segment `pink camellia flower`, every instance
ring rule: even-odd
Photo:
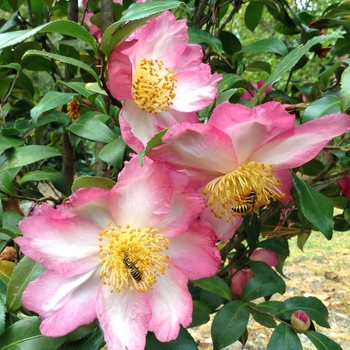
[[[309,329],[311,322],[308,316],[304,311],[298,310],[294,312],[291,317],[291,324],[295,330],[299,333],[304,333]]]
[[[234,294],[241,296],[244,287],[247,282],[254,276],[252,270],[249,268],[245,267],[240,270],[234,269],[231,270],[231,289]],[[258,249],[254,250],[249,259],[252,261],[261,261],[267,263],[271,267],[277,266],[278,262],[277,254],[269,250],[265,249]]]
[[[177,123],[186,121],[192,123],[198,122],[197,112],[210,104],[217,95],[217,83],[223,77],[219,74],[211,74],[209,65],[202,63],[203,55],[201,46],[196,44],[188,44],[188,38],[186,20],[177,20],[171,12],[166,11],[133,33],[126,41],[114,48],[110,56],[107,69],[108,77],[107,86],[111,94],[118,100],[125,101],[119,117],[122,135],[126,143],[137,152],[143,149],[145,145],[156,133]]]
[[[138,158],[134,157],[120,173],[117,184],[110,190],[95,188],[77,190],[68,201],[54,209],[45,204],[39,216],[26,217],[19,225],[24,237],[15,239],[23,253],[46,267],[46,271],[27,286],[22,298],[24,307],[39,314],[43,320],[40,329],[43,335],[55,337],[66,335],[81,325],[88,324],[98,318],[109,350],[144,349],[146,332],[152,331],[160,341],[166,342],[176,338],[181,324],[184,328],[190,324],[192,315],[192,299],[187,287],[188,279],[197,279],[214,275],[219,267],[220,255],[215,245],[216,237],[211,226],[197,218],[204,206],[203,197],[187,186],[188,182],[186,175],[169,169],[166,165],[146,159],[143,168],[138,165]]]
[[[342,195],[348,198],[350,198],[350,176],[347,176],[337,181],[337,183],[340,187],[342,192]]]
[[[319,152],[332,138],[345,132],[350,129],[350,117],[345,114],[331,114],[295,127],[295,115],[289,115],[279,102],[268,102],[251,109],[239,104],[232,104],[226,102],[216,107],[208,123],[200,124],[180,123],[170,128],[162,139],[163,145],[156,147],[147,154],[150,158],[163,161],[177,169],[188,174],[192,186],[202,192],[207,201],[207,207],[201,216],[212,224],[220,240],[227,241],[241,224],[245,214],[254,212],[258,208],[269,204],[271,200],[280,199],[286,201],[291,199],[292,176],[289,169],[300,166],[315,157]]]

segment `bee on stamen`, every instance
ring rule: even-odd
[[[256,201],[257,198],[256,193],[254,190],[251,190],[245,200],[245,203],[231,208],[232,212],[239,214],[245,214],[252,213],[254,210],[254,205]]]
[[[126,267],[127,267],[128,271],[133,279],[137,282],[140,282],[142,279],[142,274],[140,270],[136,265],[136,261],[133,262],[129,257],[127,252],[125,252],[124,255],[123,262]]]

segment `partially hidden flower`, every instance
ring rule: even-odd
[[[187,175],[171,170],[163,164],[146,159],[143,168],[138,165],[138,157],[133,157],[120,174],[117,183],[111,190],[95,188],[77,190],[68,201],[54,209],[46,204],[41,207],[40,215],[27,217],[18,224],[24,236],[16,239],[23,253],[48,268],[45,272],[29,284],[23,294],[22,300],[24,307],[39,314],[42,319],[40,329],[43,335],[54,337],[66,335],[81,325],[88,324],[98,318],[109,350],[144,349],[146,333],[151,330],[161,342],[166,342],[176,338],[181,324],[184,328],[190,324],[192,315],[192,299],[187,287],[188,279],[197,279],[214,275],[219,267],[220,255],[215,244],[216,237],[211,226],[197,218],[204,206],[203,198],[188,185]]]
[[[241,296],[243,289],[245,285],[250,279],[254,277],[252,270],[248,267],[245,267],[240,270],[234,269],[231,270],[231,289],[234,294]],[[249,259],[252,261],[261,261],[267,263],[271,267],[277,266],[278,261],[277,254],[272,251],[265,249],[255,249]]]
[[[217,83],[223,77],[219,74],[211,74],[210,65],[202,63],[203,53],[200,45],[194,44],[188,44],[188,37],[186,20],[177,20],[171,12],[166,11],[137,30],[124,42],[114,48],[110,56],[107,68],[108,78],[106,84],[112,96],[121,101],[125,101],[119,116],[122,135],[126,143],[137,152],[143,149],[146,144],[156,133],[177,123],[186,121],[192,123],[199,122],[196,112],[208,106],[214,99],[217,93]]]
[[[348,198],[350,198],[350,177],[349,175],[337,181],[337,184],[340,186],[342,195]]]
[[[305,312],[301,310],[298,310],[294,312],[291,317],[291,324],[295,330],[299,333],[304,333],[309,329],[311,322],[308,316]]]
[[[212,224],[220,240],[227,241],[235,232],[242,222],[243,216],[277,199],[287,201],[291,199],[292,176],[289,169],[298,167],[314,158],[319,152],[332,138],[350,130],[350,117],[345,114],[336,114],[328,115],[295,127],[295,116],[288,114],[279,102],[268,102],[251,109],[241,105],[226,102],[216,107],[208,123],[200,124],[180,123],[170,128],[162,138],[163,144],[147,153],[149,157],[165,162],[176,169],[188,174],[192,186],[202,192],[207,201],[206,208],[201,216]]]
[[[248,91],[242,93],[240,97],[241,100],[251,100],[256,93],[256,90],[250,89],[246,90]],[[259,90],[265,83],[265,80],[260,80],[257,82],[251,82],[251,85],[257,89]],[[268,85],[267,90],[266,88],[265,94],[267,94],[272,91],[273,91],[273,89],[271,85]]]

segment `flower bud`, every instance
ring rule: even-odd
[[[303,333],[307,331],[309,329],[310,325],[310,320],[307,314],[304,312],[300,310],[298,310],[294,312],[291,317],[291,324],[295,330],[296,331],[299,333]]]
[[[241,297],[243,289],[246,283],[253,277],[253,273],[251,269],[247,268],[244,268],[240,270],[233,269],[231,272],[231,289],[233,293]]]

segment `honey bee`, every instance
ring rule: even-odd
[[[126,267],[130,270],[129,272],[131,276],[136,282],[140,282],[142,279],[142,274],[140,270],[136,265],[134,261],[133,263],[128,256],[128,254],[126,251],[124,254],[123,262]]]
[[[254,190],[251,190],[249,194],[246,198],[247,198],[244,204],[238,206],[232,207],[232,211],[239,214],[244,214],[251,213],[254,209],[254,205],[257,198],[256,194]]]

